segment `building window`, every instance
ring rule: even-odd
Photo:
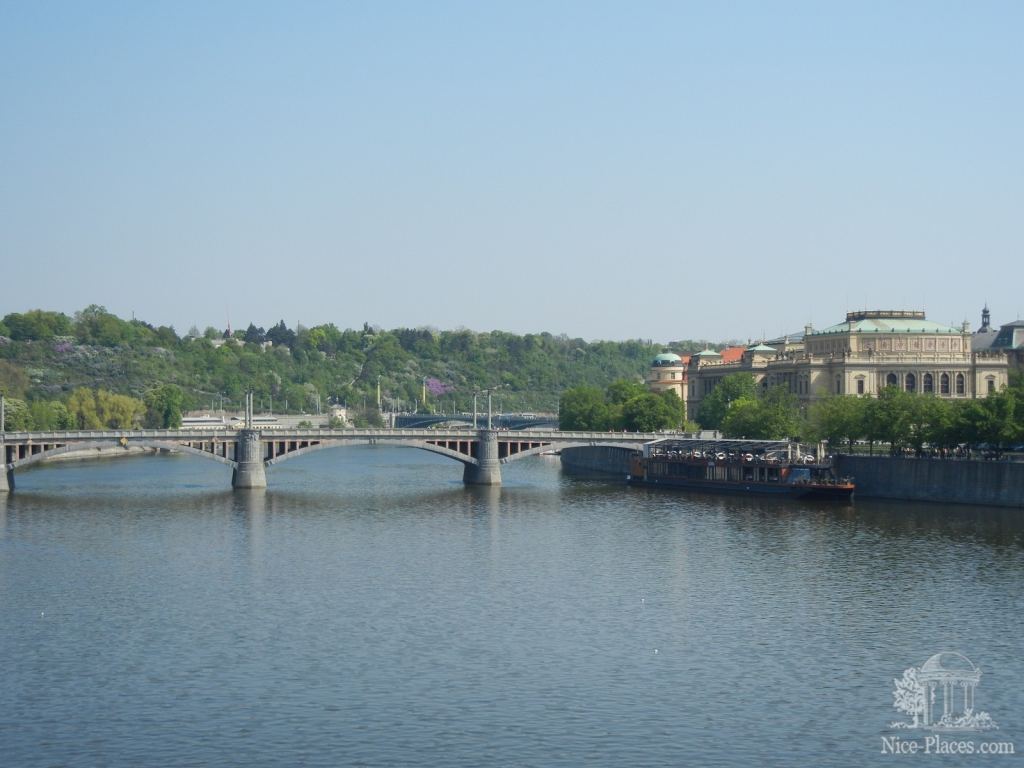
[[[857,378],[857,394],[863,395],[865,391],[865,383],[863,378]]]
[[[987,384],[987,390],[988,394],[992,394],[996,392],[995,385],[995,381],[994,377],[989,376],[986,380]]]
[[[922,381],[922,391],[925,393],[934,393],[933,378],[931,373],[924,373]]]
[[[965,395],[965,376],[961,373],[956,374],[956,395]]]
[[[886,378],[886,386],[891,387],[898,387],[898,376],[894,373],[889,373]]]
[[[835,382],[835,394],[842,394],[842,382],[841,377],[837,376]]]
[[[942,373],[940,377],[940,393],[946,395],[950,394],[950,376],[946,373]]]
[[[907,392],[915,392],[916,388],[916,376],[912,373],[907,373],[905,380],[905,388]]]

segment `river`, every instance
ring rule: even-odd
[[[1000,730],[942,736],[980,748],[996,742],[1024,751],[1024,604],[1024,523],[1018,510],[858,501],[851,506],[692,495],[565,475],[555,457],[537,457],[504,465],[502,488],[463,488],[457,463],[409,448],[349,447],[312,454],[270,469],[266,492],[231,492],[228,468],[183,455],[51,464],[17,474],[17,491],[0,498],[0,760],[3,766],[571,766],[894,765],[893,744],[924,743],[925,731],[890,727],[911,717],[893,708],[894,679],[939,652],[959,651],[981,669],[974,710],[988,712]],[[978,756],[917,756],[921,764],[974,765]],[[1020,755],[987,757],[986,765],[1013,764]]]

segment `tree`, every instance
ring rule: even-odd
[[[808,422],[811,434],[817,440],[827,440],[832,451],[838,450],[845,441],[852,450],[853,442],[864,435],[865,427],[864,419],[868,400],[854,396],[833,395],[815,402],[808,411]]]
[[[919,727],[919,716],[924,714],[925,708],[925,696],[924,689],[918,678],[919,670],[915,667],[910,667],[904,671],[902,678],[894,678],[894,706],[897,710],[913,716],[913,728]]]
[[[144,401],[146,409],[144,423],[146,427],[160,429],[174,429],[180,427],[182,422],[182,406],[184,397],[180,388],[171,384],[165,384],[145,394]]]
[[[699,409],[698,420],[705,429],[717,429],[721,426],[727,412],[732,403],[742,398],[754,398],[756,394],[756,385],[753,375],[741,372],[726,375],[722,380],[702,401]]]
[[[4,316],[3,323],[8,331],[7,335],[17,341],[46,341],[51,339],[55,336],[69,335],[72,331],[71,319],[62,313],[39,310],[31,310],[22,314],[14,313]]]
[[[569,389],[562,393],[559,403],[559,424],[561,429],[567,430],[590,431],[603,431],[611,428],[608,406],[605,401],[604,395],[598,388],[589,386],[580,386]]]
[[[246,343],[261,344],[266,340],[266,333],[262,327],[257,327],[252,323],[250,323],[244,334],[244,340]]]
[[[0,360],[0,392],[13,397],[24,397],[29,387],[30,383],[28,376],[20,367],[6,360]]]
[[[4,403],[5,419],[5,424],[4,428],[9,431],[23,431],[30,430],[34,428],[29,408],[25,401],[19,398],[13,398],[5,397]],[[2,465],[0,471],[3,471]]]
[[[721,425],[722,432],[728,437],[743,437],[754,439],[774,440],[797,437],[800,431],[801,420],[795,396],[781,387],[772,387],[762,396],[745,396],[733,401],[730,405]]]
[[[96,400],[93,391],[85,388],[78,388],[72,392],[67,401],[67,409],[72,420],[73,428],[82,429],[101,429],[103,424],[97,411]]]
[[[912,394],[906,392],[895,387],[886,387],[879,393],[877,398],[871,401],[868,409],[866,423],[866,437],[871,443],[882,442],[889,444],[891,453],[895,454],[900,448],[909,443],[911,435],[910,416]]]
[[[622,428],[630,431],[645,432],[654,432],[659,430],[678,427],[681,413],[679,407],[661,395],[649,392],[645,392],[626,401],[621,407]],[[674,392],[670,392],[675,398],[678,403],[678,398]]]
[[[75,333],[81,343],[108,347],[122,345],[132,340],[136,334],[131,324],[108,312],[105,307],[93,304],[75,314]]]
[[[95,394],[96,410],[103,425],[112,429],[130,429],[136,426],[141,420],[146,409],[143,401],[133,397],[114,393],[100,388]]]
[[[65,405],[58,401],[51,401],[38,400],[30,402],[29,409],[34,430],[62,430],[75,428],[72,419]]]

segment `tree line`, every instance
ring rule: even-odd
[[[250,323],[244,330],[192,329],[180,337],[174,328],[119,318],[101,306],[91,305],[71,316],[42,309],[8,314],[0,320],[0,389],[8,398],[8,423],[39,429],[58,428],[65,423],[122,424],[125,408],[86,407],[83,395],[71,400],[75,390],[88,389],[106,404],[109,394],[135,398],[132,417],[137,425],[174,425],[174,411],[240,409],[245,392],[253,390],[259,412],[310,413],[329,404],[345,405],[358,424],[379,422],[378,386],[384,410],[466,411],[472,408],[473,394],[486,388],[495,390],[496,405],[507,411],[554,412],[564,389],[583,385],[603,387],[620,378],[638,382],[661,347],[649,340],[591,341],[546,333],[518,335],[499,331],[482,332],[423,328],[382,329],[365,323],[361,328],[343,330],[332,324],[288,327],[283,320],[265,329]],[[151,405],[152,393],[165,385],[173,387],[176,409]],[[683,354],[703,348],[704,342],[680,341],[670,347]]]
[[[721,430],[725,436],[764,439],[802,438],[809,441],[826,440],[836,451],[842,446],[851,451],[858,442],[866,443],[870,452],[877,445],[886,445],[891,452],[935,450],[955,450],[962,446],[983,447],[999,453],[1024,442],[1024,379],[1019,375],[1012,377],[1010,386],[985,398],[973,399],[948,399],[929,394],[912,393],[893,387],[882,390],[877,397],[830,395],[803,409],[789,391],[776,386],[760,393],[752,375],[740,372],[727,376],[702,402],[698,417],[701,427]]]

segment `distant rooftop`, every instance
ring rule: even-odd
[[[847,313],[845,322],[831,326],[822,330],[812,332],[812,336],[846,333],[927,333],[962,334],[962,329],[927,320],[923,311],[909,310],[873,310],[851,312]]]

